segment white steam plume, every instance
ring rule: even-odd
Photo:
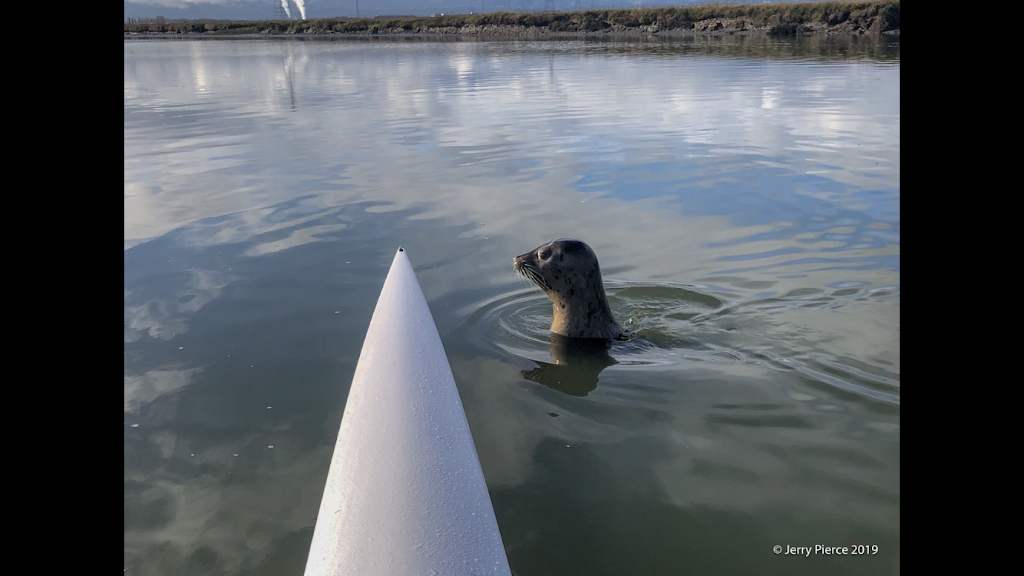
[[[289,19],[291,18],[291,15],[287,0],[281,0],[281,4],[286,14]]]
[[[304,4],[304,0],[294,0],[295,3],[299,10],[301,19],[304,20],[306,19],[306,12]]]

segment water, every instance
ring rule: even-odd
[[[863,40],[714,38],[669,41],[489,42],[233,40],[124,42],[124,558],[126,574],[301,574],[354,366],[383,280],[398,246],[405,246],[439,327],[481,460],[514,574],[898,574],[900,527],[900,43]],[[511,258],[558,236],[588,241],[600,258],[613,313],[637,338],[614,346],[606,356],[575,352],[550,338],[548,300],[512,272]],[[775,555],[772,547],[877,545],[865,555]]]

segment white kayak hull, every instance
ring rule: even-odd
[[[435,324],[406,253],[400,248],[390,269],[366,335],[342,419],[305,570],[306,576],[337,575],[510,575],[509,566],[477,454],[454,379]]]

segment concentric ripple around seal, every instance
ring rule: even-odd
[[[695,287],[671,284],[633,283],[606,281],[606,293],[615,318],[628,333],[625,341],[615,343],[610,353],[622,364],[660,364],[671,361],[688,352],[704,355],[712,350],[693,337],[693,324],[705,315],[722,310],[726,304],[722,299]],[[481,345],[492,344],[512,355],[530,360],[549,361],[550,326],[552,318],[551,303],[545,295],[536,289],[522,289],[478,304],[468,319],[474,339]]]

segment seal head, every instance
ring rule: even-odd
[[[516,257],[513,261],[514,270],[541,288],[551,300],[553,312],[552,332],[571,338],[597,338],[616,341],[625,332],[615,321],[608,305],[596,254],[585,242],[571,239],[559,239]]]

